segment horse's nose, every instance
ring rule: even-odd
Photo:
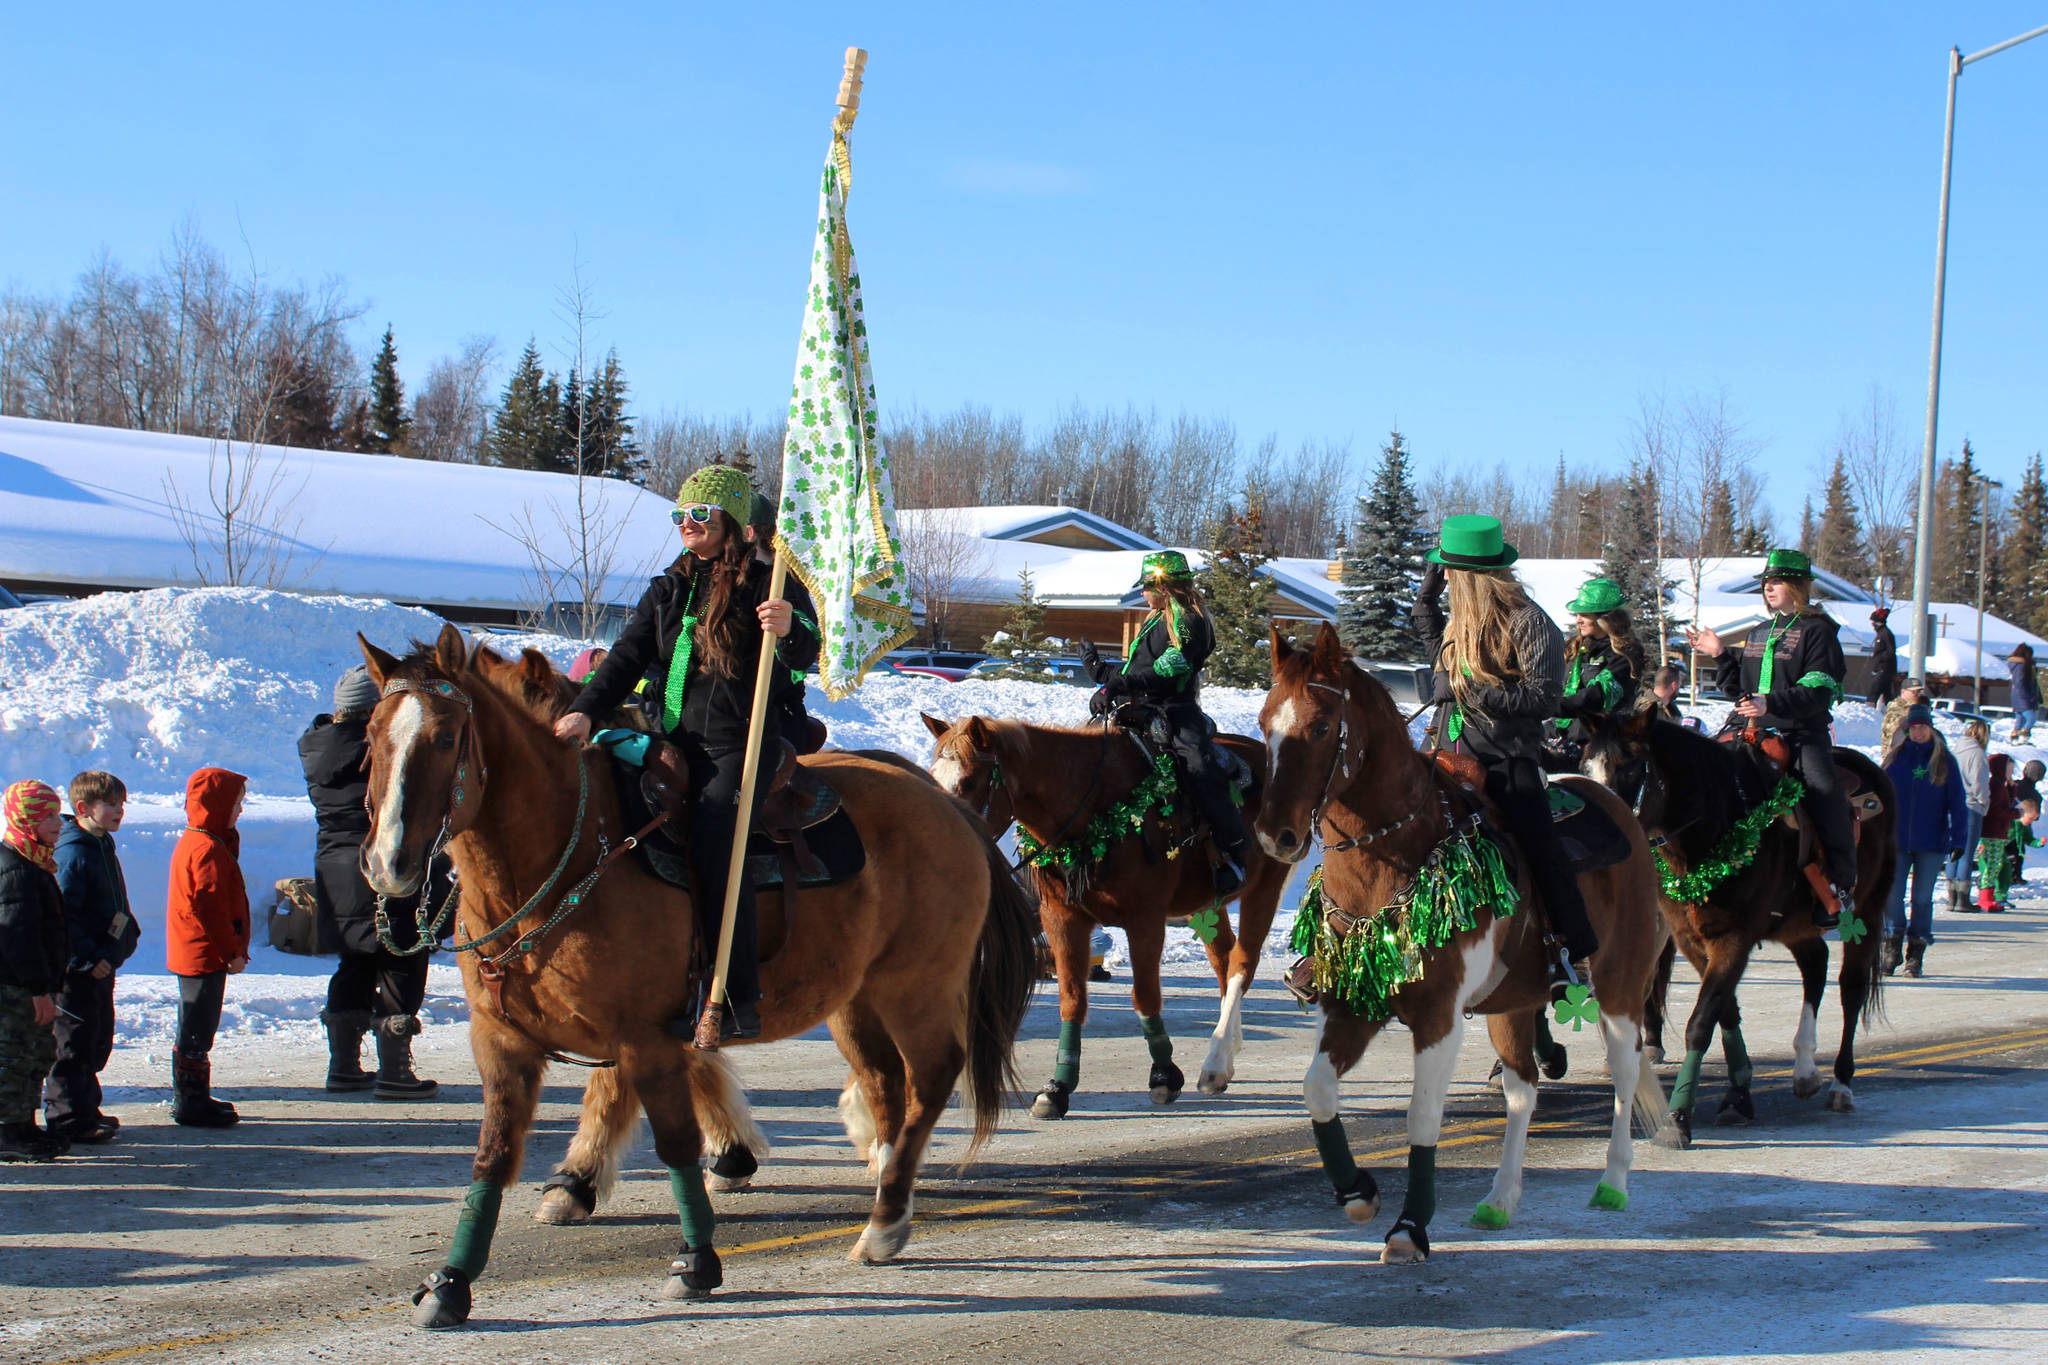
[[[1298,844],[1298,838],[1291,829],[1284,829],[1278,834],[1277,841],[1281,849],[1285,851],[1292,851]]]

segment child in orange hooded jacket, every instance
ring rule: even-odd
[[[172,854],[166,924],[167,966],[179,979],[181,1001],[173,1063],[174,1121],[188,1126],[227,1127],[239,1121],[234,1107],[210,1095],[210,1052],[221,1015],[226,976],[246,968],[250,938],[250,906],[238,860],[239,836],[236,828],[248,779],[228,770],[210,767],[197,770],[188,781],[186,796],[187,825]]]

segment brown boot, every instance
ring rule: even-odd
[[[1911,978],[1919,978],[1923,976],[1923,963],[1927,942],[1922,940],[1912,939],[1907,942],[1907,953],[1904,968],[1904,975]]]
[[[1880,972],[1884,975],[1889,976],[1895,973],[1901,964],[1903,941],[1901,937],[1888,936],[1883,939],[1879,967]]]

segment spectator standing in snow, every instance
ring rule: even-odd
[[[55,875],[55,847],[61,831],[61,803],[55,791],[39,781],[19,781],[8,787],[0,801],[5,830],[0,832],[0,1161],[50,1161],[68,1151],[68,1144],[40,1128],[34,1120],[44,1080],[55,1057],[55,995],[62,983],[68,952],[68,938],[61,896]]]
[[[1925,685],[1921,679],[1912,678],[1905,681],[1898,696],[1885,708],[1881,724],[1880,753],[1889,752],[1894,738],[1911,707],[1925,700]]]
[[[250,937],[249,903],[240,866],[238,822],[242,812],[247,780],[242,774],[208,766],[193,773],[186,788],[187,824],[172,854],[166,920],[167,966],[179,980],[180,1004],[173,1067],[173,1119],[181,1125],[215,1128],[231,1127],[240,1117],[232,1105],[212,1098],[210,1091],[210,1054],[223,1006],[226,976],[246,969]]]
[[[1983,720],[1974,718],[1967,722],[1951,750],[1964,786],[1968,815],[1968,839],[1962,856],[1951,859],[1948,868],[1948,908],[1951,913],[1971,910],[1970,896],[1976,850],[1990,802],[1990,772],[1988,759],[1989,727]]]
[[[394,953],[380,944],[375,925],[376,896],[360,870],[360,850],[371,829],[367,806],[367,723],[380,695],[366,668],[359,665],[344,673],[335,686],[332,713],[317,716],[299,741],[300,756],[317,823],[315,895],[321,920],[333,923],[341,954],[321,1017],[329,1045],[330,1063],[325,1088],[332,1093],[374,1089],[377,1099],[428,1099],[437,1093],[438,1083],[413,1074],[410,1041],[419,1030],[418,1012],[424,999],[429,953]],[[404,949],[417,944],[417,930],[410,913],[392,916],[392,941]],[[450,893],[444,857],[430,875],[431,903],[438,908]],[[374,1075],[361,1066],[361,1043],[366,1032],[375,1034],[379,1068]]]
[[[1974,908],[1979,911],[2002,912],[2008,908],[2006,901],[2009,885],[2007,856],[2019,813],[2018,788],[2013,761],[2009,754],[2001,753],[1989,757],[1989,803],[1978,844],[1977,897]]]
[[[65,817],[56,852],[56,873],[68,926],[69,962],[57,1001],[55,1062],[43,1096],[47,1129],[72,1143],[94,1145],[108,1142],[120,1128],[119,1120],[101,1111],[102,1091],[98,1076],[108,1062],[114,1038],[116,972],[135,951],[140,937],[113,837],[124,821],[126,786],[113,774],[97,770],[78,773],[68,787],[74,815]]]
[[[1889,607],[1878,606],[1870,614],[1873,636],[1871,652],[1869,703],[1873,706],[1887,706],[1899,690],[1899,679],[1896,638],[1888,625]]]
[[[2008,657],[2010,688],[2010,702],[2015,714],[2012,742],[2016,744],[2029,743],[2031,729],[2043,705],[2034,666],[2034,655],[2031,645],[2022,643]]]
[[[1931,940],[1933,887],[1945,857],[1959,857],[1970,826],[1964,785],[1943,740],[1932,724],[1932,711],[1922,703],[1911,709],[1904,726],[1881,763],[1894,786],[1897,804],[1898,870],[1887,912],[1879,969],[1889,974],[1900,967],[1903,937],[1905,975],[1921,977],[1925,952]],[[1910,921],[1905,910],[1909,876],[1912,898]]]

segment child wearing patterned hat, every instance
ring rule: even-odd
[[[0,831],[0,1161],[49,1161],[63,1154],[68,1145],[44,1132],[35,1121],[45,1079],[55,1059],[55,995],[62,984],[69,953],[69,935],[55,871],[56,844],[61,833],[61,800],[45,783],[25,779],[9,786],[0,800],[5,829]]]

